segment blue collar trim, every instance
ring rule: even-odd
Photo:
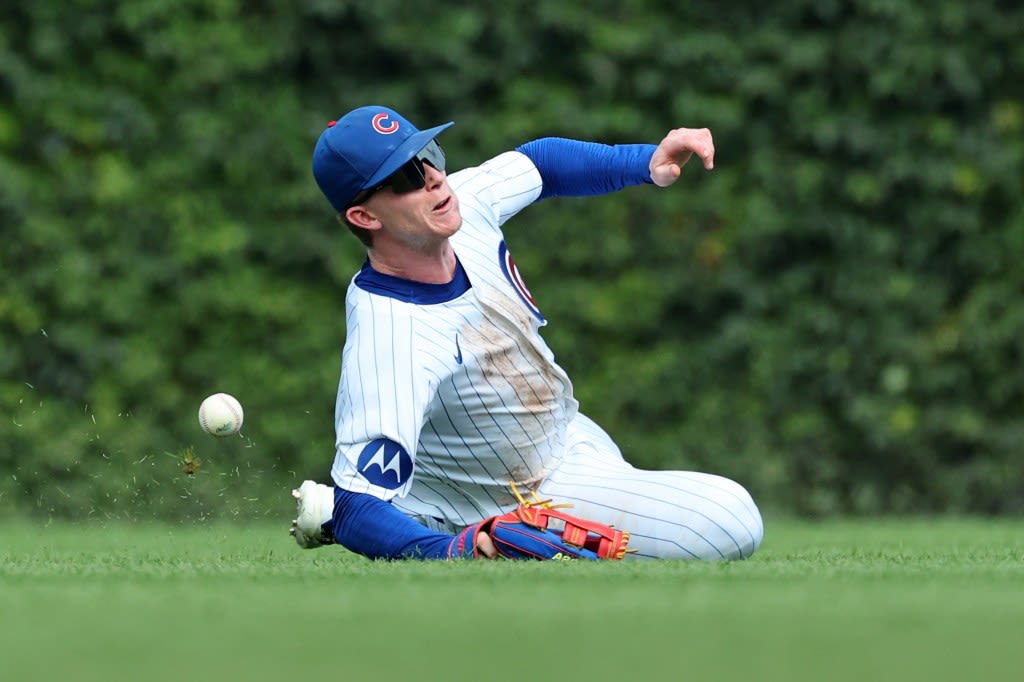
[[[377,272],[372,268],[368,258],[355,278],[355,284],[367,292],[419,305],[439,304],[454,300],[469,290],[472,286],[467,274],[460,261],[456,258],[455,276],[448,284],[433,284],[417,282]]]

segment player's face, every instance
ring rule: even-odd
[[[459,229],[462,221],[458,200],[448,184],[445,172],[437,169],[428,163],[423,163],[424,186],[418,189],[397,194],[390,188],[385,187],[371,196],[365,203],[382,223],[381,232],[398,241],[412,247],[421,247],[445,240]]]

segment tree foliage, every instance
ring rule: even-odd
[[[1024,361],[1024,276],[1016,263],[1024,256],[1024,10],[1012,2],[790,1],[769,4],[654,1],[487,3],[314,0],[37,0],[0,8],[0,334],[0,466],[0,508],[45,516],[152,514],[165,517],[277,515],[289,506],[285,490],[303,477],[325,478],[333,453],[333,402],[343,335],[343,291],[363,257],[359,243],[335,223],[309,174],[310,151],[325,122],[360,104],[387,103],[423,126],[456,120],[443,139],[452,167],[471,165],[532,138],[553,135],[610,142],[657,142],[671,127],[710,127],[716,138],[716,169],[708,174],[692,163],[671,190],[642,187],[600,198],[548,200],[525,211],[506,226],[509,245],[549,321],[546,336],[574,380],[583,409],[611,432],[638,466],[704,469],[737,478],[767,507],[805,514],[845,512],[1019,512],[1024,506]],[[247,411],[243,438],[215,442],[197,430],[195,411],[204,396],[218,390],[238,395]],[[193,456],[203,463],[191,477],[182,462]]]

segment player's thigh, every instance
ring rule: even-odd
[[[731,559],[748,557],[759,545],[763,536],[763,526],[760,514],[750,495],[741,485],[727,478],[705,473],[680,471],[650,471],[634,468],[625,461],[603,456],[589,458],[583,448],[564,460],[540,486],[538,493],[543,497],[573,504],[572,513],[606,523],[631,533],[631,546],[638,550],[637,556],[656,558],[705,559]]]

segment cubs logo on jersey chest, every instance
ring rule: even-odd
[[[546,321],[537,304],[520,274],[513,258],[506,245],[504,239],[499,243],[498,256],[503,275],[515,290],[519,297],[531,312],[543,325]]]

